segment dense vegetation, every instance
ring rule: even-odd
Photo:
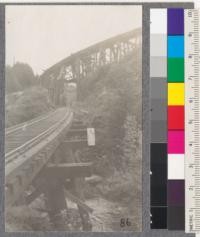
[[[38,77],[34,75],[32,68],[27,64],[17,62],[17,63],[12,66],[6,66],[6,85],[5,108],[5,112],[6,120],[5,118],[6,128],[26,121],[34,118],[48,111],[51,106],[48,99],[48,95],[47,90],[43,88],[38,85]]]
[[[142,119],[141,114],[142,102],[141,87],[142,89],[140,55],[136,54],[138,57],[132,55],[127,57],[119,64],[108,65],[103,67],[94,74],[88,77],[81,86],[81,99],[77,106],[77,113],[80,118],[84,120],[89,127],[94,127],[96,134],[96,146],[92,148],[86,149],[83,153],[82,159],[93,161],[95,165],[95,174],[103,177],[102,182],[95,186],[95,190],[88,190],[88,196],[97,192],[104,196],[104,197],[113,201],[117,201],[129,207],[130,215],[140,217],[141,191],[141,135]]]
[[[6,95],[6,114],[5,112],[6,117],[5,121],[6,123],[6,127],[9,127],[32,119],[43,114],[44,114],[50,110],[51,106],[48,99],[47,90],[43,88],[38,86],[36,86],[28,88],[21,92],[13,93]]]
[[[6,78],[6,93],[10,93],[24,90],[25,89],[36,84],[37,82],[37,78],[34,74],[32,68],[27,64],[18,62],[12,66],[6,66],[6,74],[5,72]]]

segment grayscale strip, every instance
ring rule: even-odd
[[[151,171],[150,175],[151,183],[151,229],[167,229],[167,9],[150,9],[150,78],[150,91],[151,113],[151,140],[150,144],[151,164]]]

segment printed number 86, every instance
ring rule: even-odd
[[[120,226],[123,227],[127,226],[131,226],[131,222],[130,222],[129,218],[121,218],[120,222]]]

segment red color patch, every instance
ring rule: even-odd
[[[184,106],[168,106],[168,130],[184,130]]]

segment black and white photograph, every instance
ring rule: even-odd
[[[5,63],[5,205],[5,232],[50,231],[80,232],[84,231],[95,232],[142,231],[142,6],[129,5],[6,5],[5,10]]]

